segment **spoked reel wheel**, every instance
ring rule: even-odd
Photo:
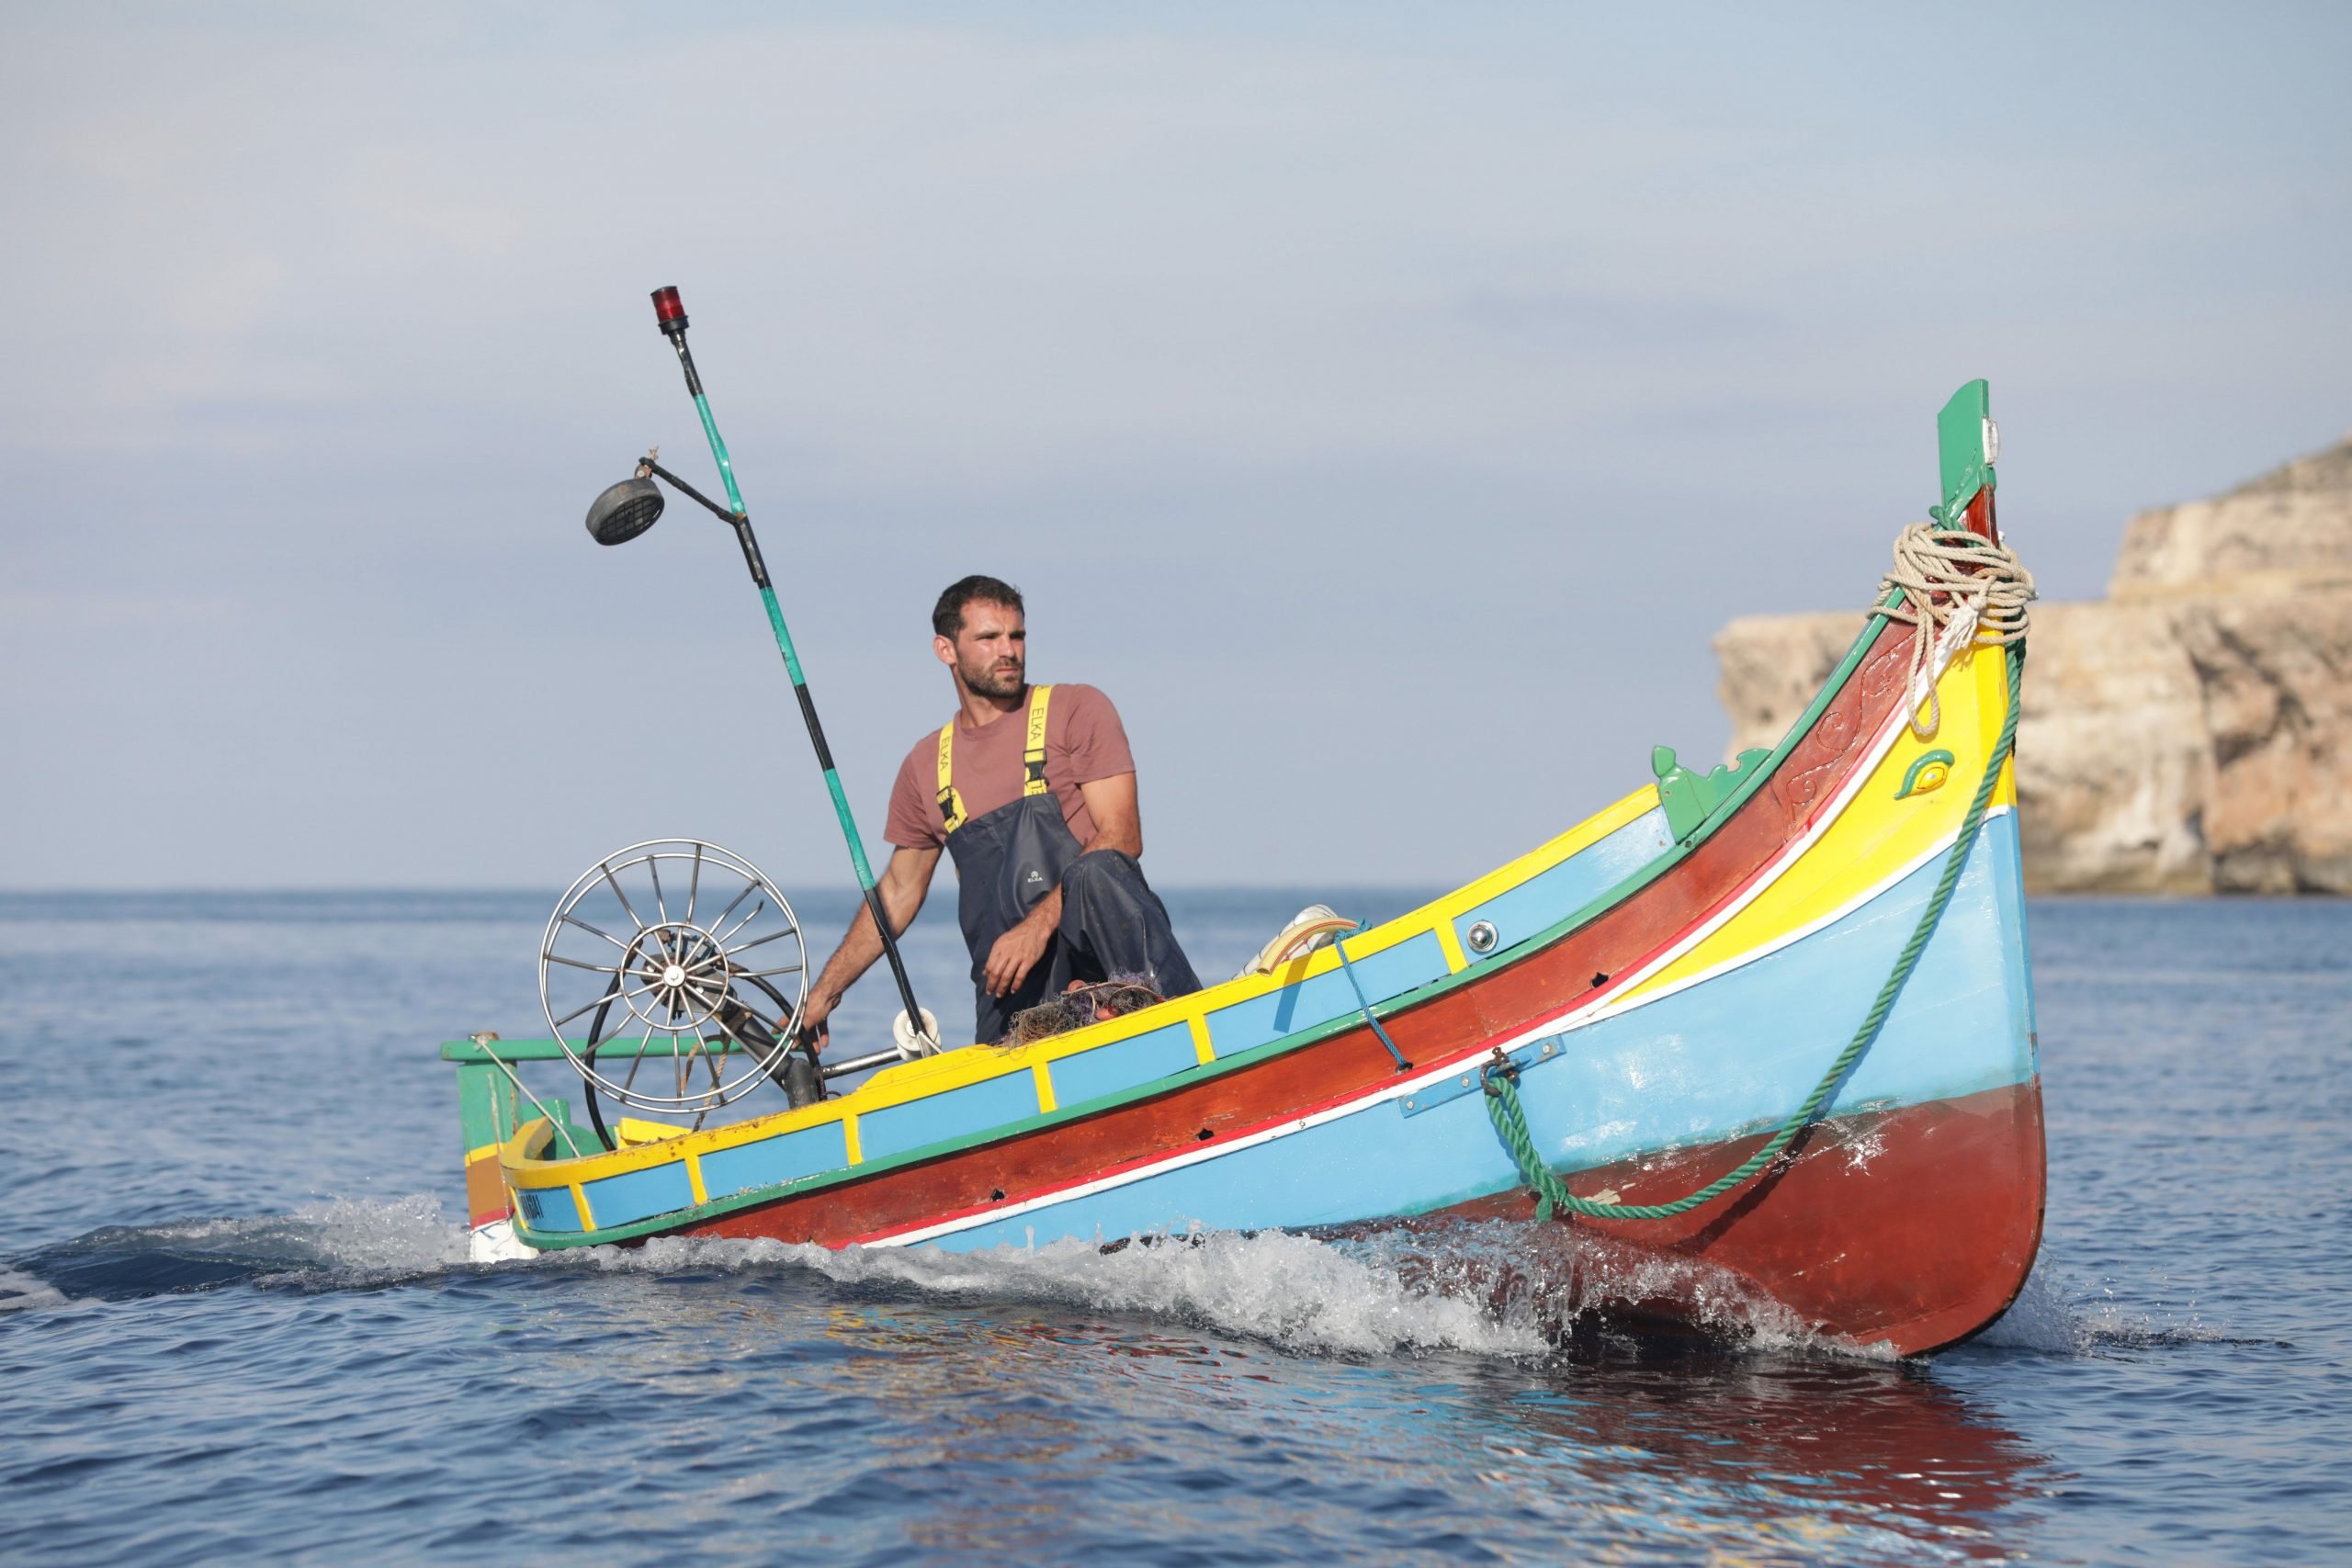
[[[575,881],[556,908],[542,941],[539,976],[542,1002],[552,1034],[591,1089],[625,1105],[662,1113],[704,1115],[766,1082],[791,1045],[805,1000],[807,954],[803,936],[787,901],[755,866],[719,846],[699,840],[666,839],[636,843],[598,861]]]

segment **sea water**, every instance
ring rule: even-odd
[[[961,1256],[676,1241],[481,1269],[466,1261],[453,1077],[435,1043],[477,1029],[541,1035],[532,969],[547,895],[0,895],[0,1561],[160,1564],[233,1559],[582,1562],[1403,1561],[2264,1562],[2352,1561],[2346,1212],[2352,1172],[2352,904],[2041,901],[2030,909],[2051,1144],[2050,1219],[2041,1259],[2018,1307],[1977,1342],[1923,1363],[1892,1364],[1770,1329],[1719,1346],[1601,1335],[1555,1347],[1527,1317],[1446,1283],[1480,1260],[1271,1235]],[[1223,975],[1311,897],[1374,919],[1410,906],[1408,892],[1174,895],[1170,901],[1200,970]],[[953,922],[934,915],[909,943],[917,987],[944,1017],[968,1005]],[[836,1017],[837,1042],[875,1038],[894,1006],[878,975]],[[850,906],[820,898],[802,909],[820,956]]]

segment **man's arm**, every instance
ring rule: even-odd
[[[882,955],[883,944],[868,907],[862,903],[843,938],[808,993],[800,1034],[820,1052],[830,1037],[826,1021],[842,995]],[[938,847],[912,849],[896,846],[876,887],[894,935],[904,931],[921,908],[942,852]]]
[[[1084,783],[1079,787],[1096,829],[1092,840],[1083,847],[1082,853],[1106,849],[1122,851],[1139,860],[1143,848],[1137,801],[1136,775],[1131,772]]]
[[[1064,898],[1058,885],[1043,897],[1018,925],[1000,937],[990,951],[982,979],[991,995],[1005,996],[1018,987],[1043,955],[1058,925]],[[1080,789],[1094,825],[1094,835],[1081,849],[1081,854],[1102,850],[1118,850],[1139,859],[1143,846],[1137,801],[1136,775],[1131,772],[1080,784]]]

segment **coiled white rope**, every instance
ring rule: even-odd
[[[1940,705],[1929,667],[1938,631],[1958,620],[1977,641],[1999,646],[2022,640],[2028,629],[2027,604],[2038,595],[2032,576],[2013,552],[1967,530],[1922,522],[1905,528],[1895,542],[1894,566],[1880,583],[1881,614],[1916,627],[1908,683],[1908,719],[1915,735],[1927,739],[1940,727]],[[1923,703],[1928,710],[1924,727],[1918,716]],[[1894,604],[1883,603],[1891,592],[1900,594]]]

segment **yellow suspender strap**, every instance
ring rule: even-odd
[[[1034,688],[1029,710],[1024,752],[1024,780],[1023,793],[1024,796],[1045,795],[1048,789],[1046,775],[1046,741],[1050,685],[1040,685]]]
[[[936,757],[937,799],[944,821],[944,833],[951,835],[966,822],[967,816],[961,798],[952,784],[952,745],[955,724],[952,719],[939,733]]]
[[[1023,795],[1044,795],[1048,791],[1045,772],[1046,722],[1051,686],[1033,687],[1025,739]],[[937,798],[945,833],[951,835],[968,820],[963,801],[952,784],[952,752],[955,721],[951,720],[939,733],[936,754]]]

